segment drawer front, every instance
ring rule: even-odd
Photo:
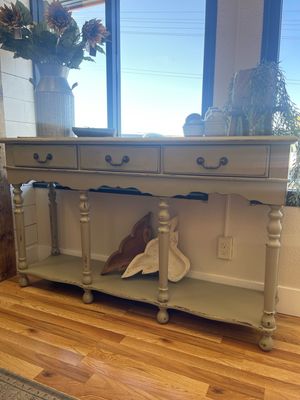
[[[98,146],[82,145],[79,150],[80,158],[80,169],[116,171],[141,172],[147,172],[156,173],[159,171],[160,155],[160,150],[158,146],[116,146],[104,145]]]
[[[13,145],[12,148],[13,162],[15,166],[20,167],[50,168],[54,168],[77,169],[77,159],[76,146],[72,145]]]
[[[241,146],[237,145],[225,146],[218,146],[204,145],[202,146],[165,146],[163,156],[163,172],[171,174],[205,175],[226,176],[264,177],[268,176],[269,154],[269,146],[265,145],[253,145]]]

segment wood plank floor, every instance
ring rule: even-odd
[[[155,321],[156,309],[150,306],[122,300],[96,293],[94,304],[84,305],[81,301],[81,289],[37,280],[29,287],[20,289],[14,278],[0,283],[0,366],[84,400],[154,400],[158,399],[177,400],[219,400],[257,399],[272,400],[300,400],[300,318],[278,315],[278,330],[275,336],[275,347],[271,353],[263,353],[256,345],[257,333],[245,328],[209,321],[178,312],[172,312],[169,324],[162,326]]]

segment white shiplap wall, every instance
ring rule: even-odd
[[[3,94],[3,98],[5,125],[5,137],[28,136],[36,136],[35,118],[34,97],[32,84],[29,82],[29,78],[32,77],[32,65],[31,61],[20,59],[14,59],[11,52],[0,50],[1,71],[1,75]],[[0,0],[0,5],[7,4],[11,4],[8,1]],[[30,5],[28,0],[24,0],[23,2],[26,6]]]
[[[29,78],[32,77],[32,62],[21,59],[14,59],[12,53],[2,50],[0,51],[1,67],[1,74],[3,94],[3,99],[5,122],[5,131],[6,137],[27,136],[36,136],[34,97],[32,84],[29,82]]]
[[[31,61],[20,59],[14,59],[13,54],[7,51],[0,50],[0,79],[2,86],[2,99],[4,112],[3,121],[4,130],[0,132],[0,135],[6,137],[29,136],[36,136],[34,97],[33,85],[28,81],[32,76],[32,65]],[[37,257],[38,242],[36,216],[35,193],[31,185],[27,184],[22,187],[24,195],[24,212],[26,236],[26,243],[29,261],[35,261]],[[0,5],[4,4],[3,0],[0,0]],[[24,1],[25,4],[29,2]],[[4,3],[9,4],[9,2]]]

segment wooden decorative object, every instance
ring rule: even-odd
[[[147,244],[153,235],[151,225],[151,213],[148,213],[133,226],[131,233],[122,240],[119,247],[118,251],[114,252],[108,259],[105,264],[101,273],[102,275],[110,273],[117,272],[121,273],[125,271],[128,266],[135,256],[143,252]]]
[[[175,231],[178,223],[178,218],[176,217],[169,222],[167,210],[164,204],[160,204],[161,209],[163,207],[164,216],[160,210],[160,228],[159,233],[160,235],[165,234],[167,241],[164,245],[163,250],[159,247],[159,239],[155,238],[148,243],[144,252],[136,256],[129,265],[122,278],[127,278],[141,272],[145,274],[153,273],[159,271],[159,262],[165,263],[167,267],[163,269],[165,273],[165,280],[160,271],[160,279],[167,283],[167,280],[174,282],[180,281],[188,272],[190,268],[190,262],[186,256],[178,249],[178,231]],[[160,293],[159,301],[163,301],[162,293]],[[161,289],[167,289],[164,284]],[[164,251],[167,249],[168,247],[168,251]]]

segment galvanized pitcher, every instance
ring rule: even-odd
[[[73,136],[72,129],[74,125],[74,97],[71,89],[68,83],[67,79],[69,68],[60,65],[50,64],[38,64],[39,79],[37,85],[35,85],[35,99],[36,109],[37,131],[37,136],[42,137],[46,137]]]

